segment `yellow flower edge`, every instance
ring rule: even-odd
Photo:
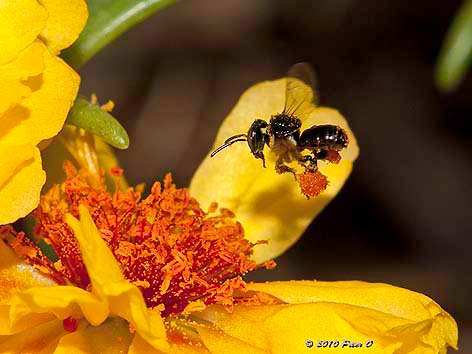
[[[35,0],[8,1],[0,7],[0,45],[2,49],[0,56],[0,159],[3,168],[0,174],[0,225],[11,223],[26,215],[38,205],[40,192],[45,180],[45,174],[42,168],[39,151],[36,147],[40,142],[56,135],[62,127],[68,112],[77,94],[80,79],[76,72],[58,57],[59,51],[69,45],[77,38],[85,23],[88,15],[85,0],[44,0],[39,2]],[[28,160],[24,151],[30,151]]]
[[[192,313],[192,321],[181,320],[193,334],[194,343],[173,340],[167,336],[163,321],[158,312],[146,308],[141,294],[136,287],[123,278],[116,261],[97,230],[87,209],[80,206],[80,221],[68,215],[68,222],[76,235],[92,284],[92,292],[71,286],[52,286],[51,282],[20,262],[8,247],[0,242],[0,353],[22,352],[41,353],[48,347],[52,353],[126,353],[137,354],[170,353],[302,353],[315,349],[306,347],[306,341],[311,340],[316,347],[319,341],[333,341],[338,346],[326,349],[333,353],[345,353],[349,345],[364,345],[355,348],[356,352],[367,353],[425,354],[446,353],[448,345],[457,349],[458,330],[454,319],[436,303],[425,295],[389,285],[351,281],[336,282],[300,281],[257,283],[248,283],[248,291],[264,293],[278,300],[278,305],[236,305],[231,313],[221,306],[213,304],[203,311]],[[70,333],[65,331],[61,321],[71,316],[80,320],[77,331]],[[132,325],[136,332],[130,332],[128,324]],[[166,323],[174,321],[171,317]]]
[[[40,196],[40,191],[46,180],[46,175],[42,168],[41,159],[39,149],[30,145],[19,146],[11,145],[2,145],[0,142],[0,165],[3,166],[0,176],[0,224],[3,222],[13,222],[19,217],[27,215],[33,209],[37,206]]]
[[[75,42],[86,23],[88,16],[88,11],[86,2],[83,0],[41,0],[40,3],[47,10],[49,15],[45,26],[41,32],[41,37],[52,53],[59,54],[60,50],[65,49]]]
[[[442,310],[438,313],[433,312],[424,319],[412,320],[377,310],[373,307],[351,304],[353,300],[348,291],[342,302],[331,302],[329,298],[293,304],[258,306],[236,306],[232,315],[215,306],[209,308],[200,316],[214,324],[216,331],[210,336],[203,335],[203,340],[208,348],[213,347],[224,336],[234,338],[246,346],[255,348],[254,352],[267,353],[306,353],[309,349],[306,345],[306,340],[312,340],[315,347],[332,344],[330,348],[321,348],[332,353],[341,353],[349,351],[351,345],[356,346],[355,350],[364,353],[416,353],[429,354],[446,353],[448,345],[457,348],[457,328],[453,319]],[[330,285],[331,292],[339,290],[337,281]],[[403,302],[412,301],[411,297],[404,297]],[[272,284],[266,284],[268,289]],[[312,286],[317,287],[315,282]]]
[[[35,41],[46,24],[48,16],[47,10],[36,0],[20,0],[14,1],[2,2],[2,6],[0,10],[0,45],[2,49],[0,53],[0,66],[5,64],[13,60],[25,49]]]
[[[325,107],[317,107],[302,124],[302,130],[316,124],[330,124],[339,125],[347,131],[350,140],[349,147],[341,152],[342,160],[338,165],[319,162],[321,172],[327,176],[330,184],[320,196],[308,200],[300,191],[300,187],[291,174],[278,175],[274,170],[274,157],[272,153],[266,153],[267,161],[267,168],[263,168],[260,160],[256,160],[245,143],[235,144],[212,158],[208,155],[200,165],[193,177],[189,188],[190,192],[201,204],[204,209],[216,200],[221,207],[229,208],[236,214],[238,219],[244,226],[247,238],[252,242],[260,240],[268,240],[270,244],[255,248],[254,259],[261,263],[282,253],[298,240],[308,225],[336,195],[342,187],[350,174],[359,150],[355,137],[346,121],[338,111]],[[269,120],[272,115],[282,112],[285,98],[285,79],[262,82],[251,87],[243,94],[234,108],[221,125],[214,143],[214,147],[221,145],[228,137],[240,133],[246,133],[252,122],[257,118]]]

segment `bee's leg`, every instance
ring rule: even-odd
[[[319,152],[314,151],[314,155],[315,155],[317,160],[323,160],[327,158],[328,154],[328,150],[321,149],[320,151],[317,151]]]
[[[263,167],[266,168],[265,157],[263,152],[261,151],[253,153],[256,159],[261,159],[263,163]]]
[[[289,172],[293,174],[296,179],[296,174],[294,170],[290,167],[284,164],[284,160],[286,159],[285,154],[283,154],[278,157],[278,158],[275,165],[275,169],[278,174],[281,174]]]
[[[301,157],[300,163],[304,166],[306,170],[308,170],[312,172],[317,170],[318,169],[317,164],[317,157],[310,155],[306,155]],[[308,165],[306,164],[308,161]]]

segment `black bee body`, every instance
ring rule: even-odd
[[[271,117],[269,124],[269,127],[267,131],[268,134],[273,136],[275,139],[280,138],[287,138],[293,136],[298,139],[300,131],[301,125],[302,125],[301,120],[293,116],[288,115],[284,113],[280,113]]]
[[[338,151],[347,147],[348,145],[348,139],[345,131],[340,127],[333,125],[317,125],[303,131],[298,142],[298,146],[300,149],[317,150],[334,150]]]
[[[301,88],[300,81],[307,83],[311,80],[304,79],[312,74],[310,67],[302,63],[294,66],[293,77],[287,78],[286,99],[284,110],[280,113],[273,115],[268,122],[261,119],[254,120],[246,134],[238,134],[229,138],[219,147],[211,153],[212,157],[222,150],[237,142],[246,141],[254,157],[262,160],[265,168],[264,148],[266,144],[277,156],[275,167],[277,173],[291,172],[295,175],[295,170],[285,164],[295,161],[304,166],[306,170],[317,171],[317,160],[323,160],[337,164],[341,158],[338,152],[348,146],[348,135],[341,127],[334,125],[315,125],[301,132],[302,117],[306,118],[314,106],[308,110],[302,105],[314,97],[305,96],[299,97]],[[311,154],[301,155],[307,149]]]

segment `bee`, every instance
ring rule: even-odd
[[[315,85],[315,75],[309,63],[297,63],[289,70],[286,81],[286,91],[284,108],[282,112],[271,116],[269,122],[263,119],[255,119],[249,128],[247,133],[239,134],[230,137],[219,147],[210,154],[211,158],[224,149],[237,142],[247,142],[250,150],[256,159],[261,159],[264,167],[266,168],[264,150],[265,146],[269,147],[276,155],[275,171],[280,174],[291,173],[296,177],[296,171],[287,164],[296,161],[305,168],[305,172],[314,172],[318,170],[317,162],[321,160],[337,164],[340,160],[339,151],[348,147],[349,141],[346,131],[337,125],[314,125],[302,131],[302,122],[307,118],[318,103],[318,97]]]

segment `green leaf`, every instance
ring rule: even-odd
[[[435,77],[438,88],[446,92],[450,92],[456,89],[462,80],[466,73],[472,58],[472,0],[467,0],[460,8],[451,26],[443,44],[440,54],[436,69],[436,73]]]
[[[73,68],[79,68],[103,48],[124,32],[147,18],[156,12],[175,2],[177,0],[88,0],[89,16],[86,26],[75,43],[70,48],[63,52],[62,56]]]
[[[79,97],[76,100],[67,117],[66,123],[79,127],[95,135],[100,137],[109,144],[119,149],[126,149],[129,145],[129,138],[127,132],[119,122],[110,114],[102,109],[98,105],[91,103],[87,100]]]

